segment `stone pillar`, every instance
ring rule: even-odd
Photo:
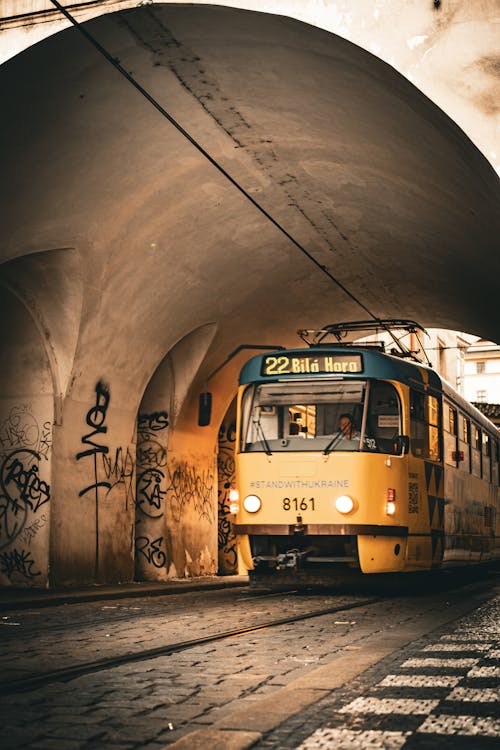
[[[2,287],[0,297],[0,340],[2,344],[2,363],[0,378],[0,586],[47,587],[48,580],[51,493],[52,426],[54,419],[54,405],[53,386],[48,359],[39,332],[26,308],[13,294]]]
[[[236,399],[234,399],[229,408],[220,427],[218,445],[218,571],[219,575],[232,575],[237,573],[237,559],[236,540],[233,528],[233,518],[230,512],[230,505],[229,494],[231,489],[235,487],[235,460],[234,456],[236,421]]]

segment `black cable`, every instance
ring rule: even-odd
[[[110,54],[57,0],[50,0],[54,6],[58,9],[97,50],[100,54],[118,70],[166,119],[249,201],[298,249],[312,262],[355,303],[361,307],[366,313],[391,335],[396,344],[402,348],[390,329],[385,325],[381,319],[377,316],[343,284],[299,242],[222,167],[185,129],[166,109],[123,68],[119,61]]]

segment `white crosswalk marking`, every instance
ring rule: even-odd
[[[482,666],[480,667],[475,667],[468,672],[467,675],[468,678],[496,678],[500,677],[500,667],[494,666]]]
[[[479,651],[481,652],[486,651],[490,648],[490,644],[486,643],[467,643],[466,645],[462,642],[458,643],[441,643],[429,645],[422,649],[422,652],[454,652],[473,651]]]
[[[463,677],[458,676],[442,675],[414,675],[388,675],[378,684],[381,686],[410,687],[410,688],[433,687],[455,687]]]
[[[386,714],[401,714],[405,715],[410,714],[427,714],[439,704],[439,700],[398,699],[366,697],[361,697],[356,699],[341,709],[339,713],[363,713]]]
[[[301,744],[297,750],[398,750],[404,745],[409,732],[386,731],[369,731],[327,728],[320,728]]]
[[[494,718],[489,717],[440,715],[433,715],[427,717],[424,723],[418,728],[417,732],[447,735],[459,734],[460,735],[474,735],[481,736],[500,737],[500,721]]]
[[[484,688],[471,688],[457,687],[445,698],[448,700],[471,702],[500,702],[500,695],[497,690]]]
[[[430,657],[424,658],[411,658],[402,663],[402,667],[420,668],[429,667],[460,668],[472,667],[476,665],[480,658],[472,658],[454,659],[452,658],[442,659]]]

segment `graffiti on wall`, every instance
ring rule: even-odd
[[[174,520],[180,521],[185,510],[189,507],[193,509],[197,515],[199,520],[203,520],[213,523],[215,519],[212,497],[215,478],[214,473],[210,468],[203,471],[194,466],[190,466],[187,462],[180,462],[177,466],[170,468],[167,472],[167,493],[168,503]]]
[[[52,443],[52,426],[50,421],[39,422],[33,413],[31,404],[19,404],[12,407],[7,417],[0,423],[0,550],[4,550],[23,534],[23,544],[29,544],[41,528],[47,524],[47,517],[44,512],[51,496],[49,483],[40,477],[40,468],[42,463],[49,460],[49,453]],[[1,572],[10,578],[15,572],[29,579],[41,574],[33,571],[34,560],[30,560],[28,552],[11,549],[1,557]]]
[[[117,485],[123,485],[125,493],[125,510],[134,502],[134,493],[133,484],[135,465],[135,460],[128,447],[124,450],[121,446],[115,449],[114,455],[110,454],[110,449],[105,440],[108,429],[106,421],[110,398],[109,387],[100,380],[95,387],[95,402],[87,412],[85,420],[91,431],[81,437],[81,442],[88,447],[76,454],[76,461],[86,458],[91,458],[92,482],[79,491],[79,498],[93,490],[97,503],[100,488],[104,490],[106,497]]]
[[[166,475],[167,447],[169,416],[166,410],[147,413],[139,413],[138,418],[136,501],[136,524],[137,534],[135,542],[136,552],[136,573],[140,578],[157,580],[158,570],[167,567],[167,548],[164,524],[166,489],[167,480]]]
[[[52,425],[50,421],[46,421],[40,424],[32,412],[32,407],[30,403],[16,405],[11,408],[8,417],[0,423],[0,455],[6,455],[17,449],[22,448],[33,450],[46,460],[52,443]]]
[[[95,403],[88,411],[86,415],[86,425],[91,428],[91,431],[80,439],[83,444],[91,446],[85,450],[79,452],[76,456],[77,461],[91,456],[93,460],[93,477],[94,481],[79,492],[79,496],[81,497],[94,489],[97,498],[98,487],[102,487],[108,490],[112,487],[108,481],[100,481],[98,477],[98,470],[97,455],[106,455],[109,451],[109,447],[101,442],[94,442],[98,437],[101,441],[103,436],[107,433],[108,427],[105,422],[110,399],[109,387],[100,380],[95,387],[96,398]]]
[[[160,488],[165,482],[165,475],[160,469],[146,469],[137,477],[137,493],[136,497],[137,507],[146,515],[152,518],[157,518],[164,515],[164,499],[167,491]]]
[[[236,424],[234,420],[229,420],[222,423],[219,435],[218,471],[218,548],[219,574],[229,574],[237,572],[237,561],[236,540],[233,527],[233,523],[231,519],[229,493],[235,482],[235,464],[234,457]]]
[[[0,554],[0,572],[3,573],[12,580],[20,577],[25,580],[31,581],[42,573],[34,570],[35,563],[30,551],[20,550],[14,548]]]
[[[158,539],[151,540],[146,536],[138,536],[135,541],[137,553],[145,559],[150,564],[157,568],[161,568],[165,566],[166,562],[166,554],[163,548],[165,548],[164,539],[163,535],[157,538]]]
[[[137,464],[137,478],[136,501],[138,509],[146,516],[153,518],[158,518],[164,516],[164,500],[166,493],[166,475],[162,469],[166,466],[167,451],[166,444],[166,431],[169,424],[168,414],[165,410],[148,414],[139,414],[138,421]]]

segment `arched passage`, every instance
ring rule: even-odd
[[[72,247],[81,259],[81,272],[65,288],[63,300],[81,298],[80,311],[70,327],[74,338],[61,344],[71,371],[62,393],[57,443],[54,447],[54,490],[58,509],[53,581],[124,580],[133,576],[134,486],[136,417],[146,388],[160,362],[188,332],[215,323],[218,329],[196,373],[192,370],[182,409],[168,439],[173,472],[182,479],[169,495],[173,514],[194,486],[194,505],[201,510],[208,557],[215,559],[216,474],[214,463],[217,429],[234,394],[236,375],[243,353],[214,379],[214,424],[201,435],[196,420],[196,397],[205,377],[239,344],[295,343],[295,330],[337,320],[361,317],[357,306],[263,217],[71,28],[19,55],[0,69],[2,100],[11,102],[11,117],[2,123],[5,218],[0,229],[3,257],[10,260],[49,247]],[[212,7],[143,7],[90,22],[88,28],[307,249],[378,316],[416,318],[425,325],[451,327],[497,337],[496,282],[499,269],[498,179],[489,165],[461,131],[421,93],[383,62],[336,36],[289,19]],[[188,548],[197,530],[179,527],[178,545]],[[107,508],[96,540],[96,519],[102,502]],[[201,572],[202,564],[176,571]]]

